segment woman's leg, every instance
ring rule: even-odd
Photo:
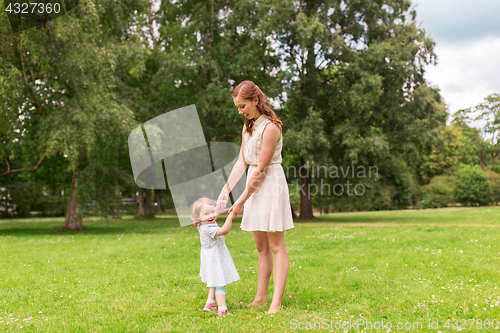
[[[274,271],[273,275],[274,285],[274,289],[273,298],[268,313],[272,314],[278,312],[281,308],[281,303],[285,288],[289,271],[289,259],[284,238],[284,232],[269,232],[267,234],[269,242],[269,246],[274,256]]]
[[[267,294],[270,277],[272,272],[273,264],[273,260],[271,251],[269,246],[269,242],[267,232],[261,231],[255,231],[253,232],[255,243],[255,245],[258,252],[258,283],[256,295],[254,301],[246,306],[261,306],[267,303]]]

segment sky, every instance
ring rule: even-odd
[[[483,102],[484,98],[493,93],[500,93],[500,0],[412,0],[417,13],[417,19],[420,23],[420,27],[436,42],[435,50],[438,60],[437,66],[426,66],[425,78],[430,85],[439,87],[440,92],[449,108],[448,112],[452,114],[460,109],[471,107]]]

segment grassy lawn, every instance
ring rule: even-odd
[[[192,227],[179,227],[176,218],[165,216],[149,221],[128,216],[118,221],[90,218],[84,222],[85,230],[79,233],[57,231],[62,222],[61,218],[36,218],[0,221],[0,331],[43,332],[293,332],[301,331],[336,332],[387,332],[388,328],[378,329],[383,321],[384,325],[392,324],[391,332],[456,332],[458,328],[482,332],[500,331],[488,328],[486,320],[493,320],[493,326],[500,326],[500,207],[482,208],[348,213],[320,216],[317,221],[299,222],[285,236],[290,258],[290,271],[281,313],[265,315],[266,308],[247,308],[246,304],[253,300],[257,282],[257,255],[251,233],[241,231],[237,222],[225,240],[242,279],[226,287],[229,316],[220,319],[216,314],[201,311],[206,300],[208,290],[199,278],[199,233]],[[365,325],[351,326],[342,330],[340,324],[348,321]],[[270,305],[272,293],[271,286],[268,301]]]

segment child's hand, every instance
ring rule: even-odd
[[[234,217],[235,217],[242,212],[243,208],[244,208],[244,204],[238,201],[236,201],[229,209],[228,213],[234,213]]]
[[[234,220],[235,214],[233,213],[229,213],[223,226],[217,231],[215,235],[218,236],[224,235],[228,234],[231,228],[232,222],[233,218]]]
[[[229,213],[226,219],[226,221],[231,220],[231,221],[234,220],[235,216],[236,217],[234,213],[232,212],[230,213]]]

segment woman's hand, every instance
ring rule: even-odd
[[[228,210],[228,214],[232,214],[234,219],[237,215],[239,215],[243,209],[244,205],[242,202],[238,201],[236,201],[234,205]]]
[[[228,193],[224,190],[222,190],[217,200],[217,207],[219,211],[221,211],[226,207],[228,200]]]

